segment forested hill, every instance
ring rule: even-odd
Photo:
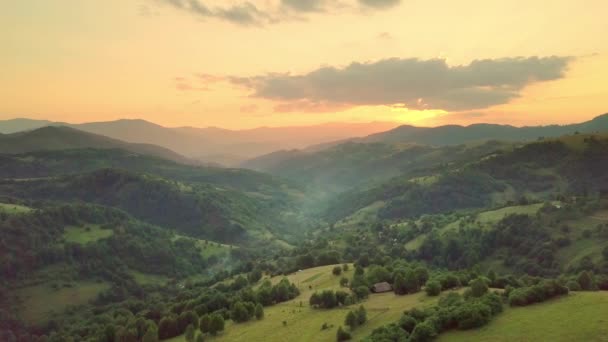
[[[59,150],[88,148],[109,149],[122,149],[134,153],[155,156],[161,158],[184,163],[192,163],[193,161],[166,148],[149,144],[145,144],[129,143],[100,135],[84,132],[72,128],[61,126],[48,126],[29,131],[7,134],[0,134],[0,153],[8,153],[12,154],[43,150]]]
[[[111,149],[83,148],[85,149],[74,149],[47,151],[38,151],[16,154],[0,154],[0,178],[29,178],[52,177],[63,175],[89,172],[103,168],[115,168],[137,173],[148,173],[171,179],[187,182],[205,183],[246,192],[280,196],[288,192],[296,195],[301,189],[293,183],[263,173],[242,169],[230,169],[218,167],[189,165],[153,156],[141,154],[135,154],[127,150]]]
[[[454,125],[434,127],[419,127],[404,125],[385,132],[373,134],[363,138],[354,138],[316,146],[312,146],[306,149],[278,151],[251,159],[242,163],[242,167],[288,176],[298,172],[298,168],[309,170],[314,174],[316,168],[322,162],[326,164],[322,166],[334,167],[333,163],[348,162],[353,163],[366,160],[359,158],[361,154],[352,152],[353,146],[357,146],[361,150],[366,149],[370,152],[367,157],[375,163],[380,162],[380,169],[382,173],[382,163],[387,156],[385,151],[380,150],[372,151],[373,146],[401,146],[405,145],[440,146],[476,145],[488,141],[499,141],[515,143],[531,142],[541,138],[549,138],[578,133],[587,133],[608,132],[608,114],[604,114],[592,120],[578,124],[541,126],[517,127],[508,125],[478,124],[467,126]],[[402,164],[406,159],[401,159]]]
[[[405,173],[423,175],[429,173],[428,169],[440,165],[475,160],[498,150],[512,148],[512,144],[492,140],[478,144],[437,147],[414,144],[358,143],[351,142],[339,145],[313,153],[306,153],[299,151],[280,152],[250,161],[243,166],[280,176],[305,185],[325,190],[338,192],[347,190],[374,182],[380,182]]]
[[[373,187],[348,191],[334,199],[326,211],[326,217],[332,220],[337,220],[380,201],[382,205],[378,212],[379,218],[393,218],[416,217],[426,214],[490,206],[510,201],[515,202],[523,197],[539,199],[548,199],[559,193],[586,196],[592,194],[605,194],[608,190],[608,175],[604,170],[608,169],[608,137],[594,135],[575,135],[531,143],[512,150],[504,150],[464,164],[442,164],[421,178],[418,174],[405,173]]]

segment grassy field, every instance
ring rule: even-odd
[[[397,296],[392,293],[372,294],[368,300],[350,307],[327,310],[313,309],[308,306],[308,299],[313,292],[325,289],[338,289],[340,276],[334,276],[331,272],[333,265],[308,269],[288,276],[289,280],[295,283],[301,290],[301,295],[291,301],[265,308],[265,318],[260,321],[253,321],[239,324],[227,323],[225,332],[207,340],[218,341],[263,341],[267,342],[300,341],[335,341],[335,337],[338,326],[344,326],[344,319],[349,310],[356,308],[361,304],[366,308],[368,315],[368,322],[354,331],[353,336],[355,341],[370,334],[376,328],[399,319],[403,311],[411,308],[434,304],[437,298],[428,297],[422,292],[413,295]],[[182,342],[186,340],[181,336],[167,341],[176,342]],[[353,269],[351,264],[350,270],[345,274],[351,278]],[[280,281],[281,277],[275,277],[271,281],[275,283]],[[332,328],[320,330],[324,323]]]
[[[176,234],[172,239],[174,241],[180,238],[190,239],[195,241],[196,246],[201,250],[201,255],[206,258],[213,256],[217,256],[219,257],[228,254],[231,248],[237,248],[237,247],[212,241],[195,239],[181,235]]]
[[[161,275],[143,273],[141,272],[132,270],[130,273],[132,274],[135,279],[136,282],[141,285],[162,285],[166,284],[169,280],[169,278]]]
[[[33,324],[39,324],[47,321],[52,318],[53,312],[60,312],[71,306],[86,304],[89,300],[94,299],[100,292],[109,288],[109,284],[86,281],[88,282],[70,282],[68,287],[61,285],[57,288],[53,288],[49,283],[26,287],[18,290],[16,292],[21,304],[19,314],[24,321]]]
[[[0,203],[0,212],[3,212],[9,214],[17,214],[26,213],[32,210],[32,209],[26,206],[19,205],[15,204],[5,203]]]
[[[87,226],[77,227],[73,226],[65,228],[64,232],[63,237],[66,242],[76,243],[84,245],[90,242],[94,242],[112,236],[113,232],[111,229],[103,229],[97,225],[85,225]]]
[[[575,341],[608,341],[608,292],[580,292],[572,293],[566,297],[535,305],[519,308],[510,308],[498,316],[488,325],[480,329],[468,331],[455,331],[440,335],[439,342],[478,341],[548,341],[557,342],[562,341],[566,342]]]

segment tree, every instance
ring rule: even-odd
[[[210,315],[206,314],[202,316],[199,322],[199,328],[202,333],[205,333],[210,332],[210,323],[211,319]]]
[[[357,310],[356,313],[357,320],[357,324],[360,325],[364,324],[367,320],[367,313],[365,308],[361,305]]]
[[[583,291],[587,291],[595,289],[595,285],[592,277],[589,272],[585,271],[582,271],[577,278],[577,282],[579,283],[580,287]]]
[[[342,271],[342,268],[339,266],[335,266],[332,271],[333,275],[337,276],[341,275]]]
[[[342,268],[344,272],[347,272],[349,269],[349,265],[347,264],[343,264]],[[607,255],[608,253],[608,247],[606,249],[607,251]],[[608,260],[608,257],[605,258]]]
[[[160,339],[168,339],[179,335],[181,332],[178,331],[178,327],[177,322],[173,317],[167,316],[169,317],[165,317],[159,322],[158,333]]]
[[[186,329],[185,332],[185,338],[187,342],[194,342],[195,332],[194,326],[191,324],[189,324]]]
[[[237,323],[245,322],[249,320],[250,318],[249,312],[243,303],[239,301],[234,304],[230,313],[230,316],[233,321]]]
[[[395,277],[393,284],[393,289],[396,295],[403,295],[407,293],[407,289],[406,282],[404,276],[400,273],[398,273]]]
[[[417,324],[413,331],[410,337],[411,342],[424,342],[431,341],[437,334],[435,329],[432,325],[427,322],[423,322],[418,324]]]
[[[441,292],[441,284],[437,281],[433,280],[426,282],[425,291],[428,296],[438,296]]]
[[[348,282],[348,278],[344,277],[342,277],[340,281],[340,286],[345,287],[347,286],[349,281]]]
[[[209,332],[214,335],[224,330],[224,324],[225,326],[224,318],[219,314],[212,314],[210,319],[209,328]]]
[[[350,333],[347,332],[340,326],[337,331],[336,339],[338,342],[350,340],[353,337],[351,337]]]
[[[424,267],[417,267],[414,271],[416,275],[417,280],[419,285],[425,284],[429,278],[429,274],[427,269]]]
[[[345,325],[349,327],[350,327],[351,330],[354,330],[358,325],[357,317],[355,313],[353,311],[349,311],[345,319]]]
[[[483,279],[479,278],[478,278],[474,280],[473,280],[470,285],[471,289],[471,295],[474,297],[478,298],[482,296],[488,292],[488,287],[486,283]]]
[[[420,285],[418,279],[415,272],[411,270],[407,270],[405,273],[404,277],[405,283],[405,288],[408,294],[409,293],[414,293],[420,290]]]
[[[157,327],[153,324],[150,324],[146,332],[142,338],[142,342],[158,342],[158,331]]]
[[[262,277],[262,272],[260,269],[256,268],[254,270],[250,272],[248,276],[248,280],[250,284],[254,284],[258,282]]]
[[[260,320],[264,318],[264,310],[261,304],[259,302],[255,307],[255,315],[256,319]]]

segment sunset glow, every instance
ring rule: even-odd
[[[0,119],[23,117],[72,122],[101,121],[122,118],[140,118],[170,126],[216,126],[239,129],[261,126],[307,125],[328,122],[356,122],[387,121],[420,125],[461,124],[485,122],[521,125],[579,122],[607,112],[608,47],[606,43],[608,2],[600,0],[579,2],[553,1],[549,7],[546,1],[404,1],[392,7],[375,7],[350,0],[340,6],[331,1],[309,2],[326,7],[287,7],[278,1],[253,1],[259,13],[229,11],[243,1],[200,1],[212,10],[205,14],[176,1],[159,0],[57,1],[8,1],[0,12],[0,69]],[[388,75],[394,76],[393,94],[374,85]],[[424,107],[409,99],[419,92],[432,97]],[[433,86],[458,81],[466,70],[467,80],[456,88]],[[477,103],[467,102],[466,98],[475,94]],[[486,65],[473,65],[475,60],[487,60]],[[431,60],[444,63],[431,68]],[[480,100],[479,93],[483,91],[488,100]]]

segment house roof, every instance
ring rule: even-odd
[[[387,292],[392,290],[392,286],[388,283],[386,282],[381,282],[373,285],[373,288],[374,292]]]

